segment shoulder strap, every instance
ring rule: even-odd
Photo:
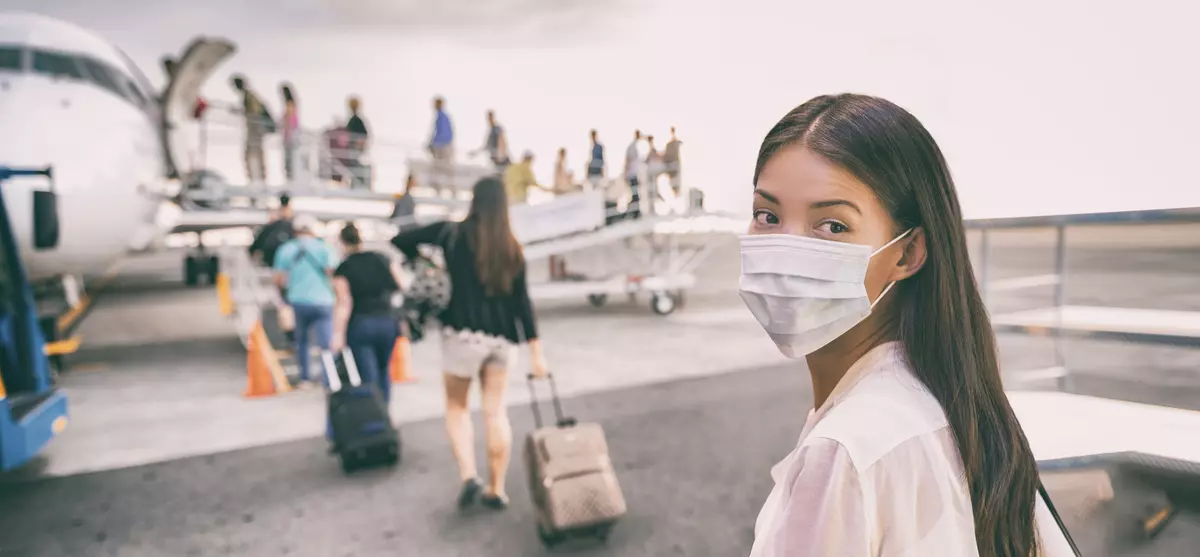
[[[325,270],[325,265],[321,264],[315,257],[315,256],[304,247],[302,243],[297,243],[297,252],[293,259],[293,265],[302,259],[306,260],[314,266],[320,273],[324,274]]]
[[[1043,500],[1054,519],[1056,524],[1071,548],[1076,557],[1082,557],[1078,548],[1066,527],[1062,521],[1042,483],[1039,480],[1038,491]]]

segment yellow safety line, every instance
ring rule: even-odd
[[[83,314],[92,303],[91,297],[85,292],[78,303],[57,319],[56,324],[60,331],[69,329]],[[92,292],[98,292],[106,287],[116,276],[125,263],[125,259],[119,259],[107,268],[102,275],[93,281],[92,288]]]
[[[78,304],[72,307],[65,313],[58,318],[56,322],[57,328],[61,331],[68,329],[77,321],[91,304],[91,299],[87,294],[83,294]]]
[[[50,343],[44,344],[44,353],[48,356],[60,356],[74,353],[79,349],[81,342],[81,337],[76,335],[71,338]]]

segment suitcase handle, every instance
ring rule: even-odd
[[[321,353],[322,364],[323,362],[331,393],[341,390],[343,386],[340,377],[333,352],[326,350]],[[361,380],[353,354],[349,348],[344,348],[340,353],[343,362],[347,371],[347,378],[352,386],[356,387],[361,385]]]
[[[563,412],[554,377],[552,373],[547,373],[546,377],[549,382],[552,396],[552,400],[557,419],[557,424],[559,428],[573,427],[578,422],[573,418],[565,417]],[[530,395],[530,403],[534,418],[536,428],[540,429],[544,426],[534,385],[536,378],[533,374],[528,374],[527,379]]]

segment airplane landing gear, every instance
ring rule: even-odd
[[[183,276],[185,284],[190,287],[198,286],[202,282],[208,285],[215,285],[217,276],[220,270],[220,262],[217,256],[206,251],[202,243],[197,249],[186,256],[184,262]]]

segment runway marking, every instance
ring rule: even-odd
[[[86,291],[87,285],[78,303],[57,319],[56,324],[60,332],[66,331],[76,324],[93,304],[94,300]],[[117,275],[126,262],[126,258],[121,258],[112,264],[98,277],[92,283],[91,291],[98,295],[102,290],[108,286]]]
[[[71,366],[71,372],[93,372],[106,371],[111,369],[110,364],[99,362],[94,363],[76,364]]]

